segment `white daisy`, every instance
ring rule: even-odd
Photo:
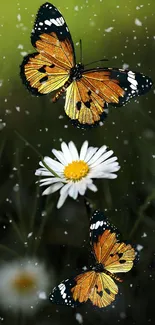
[[[117,157],[110,157],[114,154],[112,150],[106,151],[108,149],[105,145],[100,148],[94,147],[88,147],[88,141],[84,141],[79,154],[74,144],[71,140],[68,145],[64,142],[62,142],[61,147],[62,151],[60,151],[53,149],[52,152],[58,160],[55,160],[49,157],[44,157],[43,162],[39,162],[41,168],[37,169],[35,175],[39,176],[44,176],[45,178],[39,180],[41,186],[49,186],[43,191],[42,195],[48,195],[60,189],[60,197],[57,204],[57,208],[60,208],[63,204],[68,196],[72,197],[72,198],[77,200],[78,194],[84,195],[87,189],[87,188],[95,192],[97,191],[97,187],[93,183],[92,178],[106,178],[113,179],[118,176],[113,172],[119,171],[120,167],[117,161]]]
[[[21,260],[9,262],[1,266],[0,271],[0,304],[4,309],[12,308],[13,311],[21,311],[27,313],[34,311],[46,296],[47,291],[51,282],[49,281],[49,277],[44,267],[44,265],[35,260],[21,259]]]

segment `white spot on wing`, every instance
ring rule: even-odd
[[[51,24],[53,23],[48,20],[45,20],[45,24],[49,26],[53,25]]]

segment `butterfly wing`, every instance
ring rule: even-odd
[[[98,124],[99,121],[103,121],[105,119],[108,112],[107,105],[104,99],[95,91],[92,92],[85,82],[83,76],[80,80],[74,81],[71,84],[67,89],[66,92],[65,111],[74,124],[81,127],[85,127]]]
[[[93,271],[89,271],[83,273],[79,275],[73,279],[68,279],[59,284],[57,287],[55,287],[50,295],[50,299],[53,303],[62,304],[74,307],[78,306],[83,303],[89,301],[95,306],[100,308],[108,306],[111,302],[115,300],[115,296],[118,292],[118,287],[110,276],[104,273],[97,273]]]
[[[63,86],[69,77],[71,67],[75,64],[75,55],[74,48],[71,36],[66,23],[63,17],[56,7],[51,4],[47,2],[41,6],[38,12],[34,26],[31,36],[31,41],[32,45],[36,48],[37,52],[29,55],[25,57],[21,65],[21,77],[24,83],[31,92],[36,95],[41,95],[46,94]]]
[[[74,122],[76,124],[83,127],[95,125],[104,120],[107,114],[107,107],[109,103],[116,106],[120,106],[126,103],[130,98],[144,94],[151,88],[152,84],[152,80],[148,77],[144,76],[143,74],[125,70],[117,69],[111,69],[105,68],[103,69],[89,70],[84,72],[81,79],[73,82],[67,89],[66,94],[65,112]]]
[[[139,96],[144,94],[148,92],[151,88],[153,84],[152,79],[147,76],[143,75],[142,73],[126,70],[114,68],[106,68],[102,69],[94,70],[89,70],[84,72],[83,76],[87,85],[93,88],[98,90],[102,97],[110,104],[117,106],[121,106],[125,104],[129,100],[133,97]],[[106,74],[106,79],[105,77]]]
[[[133,263],[135,259],[136,255],[134,248],[129,244],[120,241],[120,235],[116,227],[110,224],[107,218],[99,211],[95,211],[91,219],[90,231],[90,235],[91,243],[93,247],[94,254],[98,263],[101,263],[106,271],[108,271],[112,273],[127,272],[133,267]]]

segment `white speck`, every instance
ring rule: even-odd
[[[17,192],[19,191],[19,184],[15,184],[15,186],[13,188],[14,191]]]
[[[64,234],[67,235],[69,233],[66,231],[64,231]]]
[[[125,312],[120,312],[120,317],[121,319],[125,319],[126,317],[126,316]]]
[[[0,88],[2,86],[3,82],[3,80],[0,80]]]
[[[30,238],[32,236],[33,232],[29,233],[27,237]]]
[[[95,22],[91,20],[90,22],[90,26],[94,27],[95,26]]]
[[[143,246],[139,244],[138,243],[136,247],[139,252],[143,249]]]
[[[143,238],[147,237],[147,233],[146,235],[145,231],[141,237]]]
[[[26,56],[28,53],[25,51],[23,51],[19,53],[23,56]]]
[[[81,314],[80,313],[76,313],[75,316],[75,317],[79,324],[82,324],[83,322],[83,318]]]
[[[129,64],[125,63],[122,65],[123,70],[125,70],[129,68]]]
[[[39,298],[44,300],[47,299],[46,293],[44,292],[39,292]]]
[[[20,21],[21,21],[21,15],[19,13],[17,16],[17,20]]]
[[[18,106],[16,106],[16,109],[19,113],[20,111],[20,107]]]
[[[135,20],[135,24],[138,26],[142,26],[142,22],[137,18]]]
[[[84,266],[81,268],[85,271],[88,269],[86,268],[88,267]]]
[[[24,46],[21,44],[19,44],[17,48],[19,49],[23,49]]]
[[[76,5],[74,8],[75,11],[78,11],[79,9],[78,5],[77,7]]]
[[[107,27],[109,28],[105,29],[105,32],[110,32],[115,28],[113,27]]]

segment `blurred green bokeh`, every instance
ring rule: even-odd
[[[30,94],[22,83],[19,73],[19,67],[25,54],[35,52],[30,42],[30,35],[37,10],[44,1],[38,0],[30,1],[16,0],[9,0],[0,2],[0,136],[1,177],[0,190],[0,199],[1,211],[0,218],[2,243],[10,246],[15,239],[7,222],[8,215],[18,221],[19,202],[22,214],[27,230],[31,219],[36,193],[34,172],[38,165],[39,159],[31,148],[19,139],[14,131],[16,130],[44,155],[51,155],[51,148],[60,149],[60,144],[62,140],[67,142],[73,140],[78,148],[87,139],[92,146],[108,145],[118,157],[121,169],[116,180],[108,181],[98,181],[98,194],[87,193],[97,208],[106,209],[106,213],[121,231],[124,237],[134,242],[143,246],[140,260],[134,271],[127,275],[126,280],[120,289],[122,295],[117,300],[115,309],[109,309],[105,312],[100,312],[84,307],[74,312],[68,308],[56,307],[47,303],[47,307],[33,320],[32,324],[67,324],[77,324],[75,317],[76,312],[82,313],[84,320],[84,324],[110,324],[115,321],[124,324],[154,324],[155,320],[153,303],[155,288],[154,282],[155,252],[155,124],[154,98],[155,94],[153,88],[148,94],[132,101],[122,108],[111,107],[109,114],[104,126],[84,131],[73,127],[64,112],[64,98],[60,99],[58,103],[52,105],[51,94],[40,98],[34,97]],[[99,0],[57,0],[52,3],[61,11],[67,22],[75,45],[77,62],[80,56],[79,42],[82,38],[83,56],[84,64],[103,58],[109,58],[108,66],[122,68],[124,64],[128,64],[130,69],[142,72],[155,80],[155,66],[154,62],[155,44],[155,0],[149,0]],[[57,283],[66,277],[71,276],[77,267],[82,267],[88,259],[88,241],[82,249],[84,239],[88,240],[88,221],[83,200],[81,197],[78,203],[69,198],[60,211],[53,209],[45,226],[41,247],[39,253],[49,267],[54,268],[57,275]],[[42,220],[41,216],[47,202],[40,197],[35,210],[36,216],[35,226],[37,231]],[[20,184],[20,199],[18,203],[14,189],[15,184]],[[56,203],[59,194],[55,194],[48,199],[49,212],[51,203]],[[1,311],[4,318],[3,324],[10,324],[11,317]],[[135,22],[136,18],[141,22],[139,27]],[[2,260],[10,258],[3,253]],[[66,228],[68,232],[67,238],[63,235]],[[7,224],[7,229],[4,230],[3,224]],[[148,237],[142,237],[145,232]],[[68,224],[64,221],[69,218]],[[129,287],[133,282],[133,288]]]

